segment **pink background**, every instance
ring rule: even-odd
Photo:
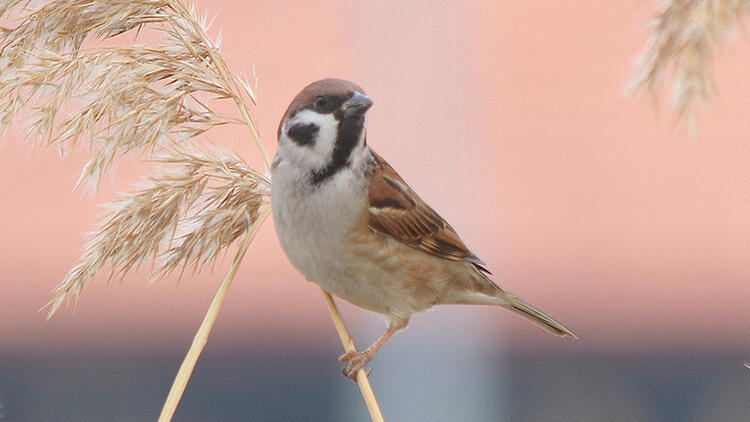
[[[569,2],[483,1],[457,5],[424,1],[347,2],[199,1],[198,11],[217,15],[211,31],[222,30],[224,55],[236,71],[256,69],[260,85],[257,115],[266,145],[274,151],[276,125],[288,102],[306,83],[329,76],[351,79],[363,86],[376,104],[368,115],[368,143],[392,163],[412,186],[455,227],[469,246],[488,263],[502,285],[557,317],[581,336],[579,341],[559,340],[498,309],[447,307],[414,318],[448,325],[429,334],[449,338],[459,331],[476,332],[478,346],[505,340],[514,348],[626,351],[659,350],[724,350],[750,347],[750,261],[747,250],[750,239],[750,118],[750,86],[745,81],[750,59],[746,37],[720,53],[715,66],[719,96],[701,115],[699,136],[692,138],[668,115],[665,101],[657,112],[648,98],[625,99],[622,94],[634,58],[643,48],[646,22],[654,10],[649,2]],[[49,298],[49,292],[78,258],[85,236],[103,210],[96,205],[109,201],[149,170],[131,157],[105,178],[95,198],[87,193],[70,193],[87,152],[78,150],[71,159],[59,159],[53,149],[33,148],[15,132],[6,137],[0,156],[0,349],[17,351],[74,350],[84,347],[185,350],[231,260],[219,261],[213,272],[147,286],[145,271],[132,274],[121,284],[92,281],[75,311],[63,310],[48,323],[38,310]],[[218,347],[270,346],[328,348],[338,343],[319,290],[295,272],[280,249],[271,224],[266,224],[244,261],[209,344]],[[210,135],[210,141],[230,147],[254,163],[261,163],[246,130],[240,127]],[[364,334],[356,328],[375,318],[346,304],[344,314],[360,347],[370,342],[378,330]]]

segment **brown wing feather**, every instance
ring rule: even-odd
[[[369,227],[376,232],[384,234],[402,243],[440,257],[456,261],[464,260],[473,264],[481,271],[489,273],[484,263],[466,247],[453,228],[415,193],[389,164],[377,154],[372,152],[375,162],[373,173],[369,188]]]

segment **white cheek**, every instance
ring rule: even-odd
[[[321,114],[311,110],[304,110],[299,112],[289,121],[282,128],[282,134],[279,145],[279,153],[282,153],[285,159],[289,160],[297,166],[310,169],[325,167],[331,159],[336,140],[339,123],[332,114]],[[315,124],[319,129],[315,141],[313,145],[300,145],[288,138],[286,132],[288,127],[295,124],[308,124],[310,123]]]

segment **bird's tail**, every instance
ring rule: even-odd
[[[501,306],[529,320],[544,329],[558,336],[569,336],[578,338],[574,333],[563,325],[535,307],[516,296],[504,291],[503,300]]]

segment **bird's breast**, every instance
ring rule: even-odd
[[[360,222],[366,209],[366,199],[367,191],[361,176],[350,170],[342,171],[330,180],[312,189],[304,176],[296,174],[295,169],[286,167],[282,161],[272,172],[272,205],[277,233],[281,244],[294,266],[309,280],[324,284],[331,274],[339,271],[347,251],[347,238]]]

